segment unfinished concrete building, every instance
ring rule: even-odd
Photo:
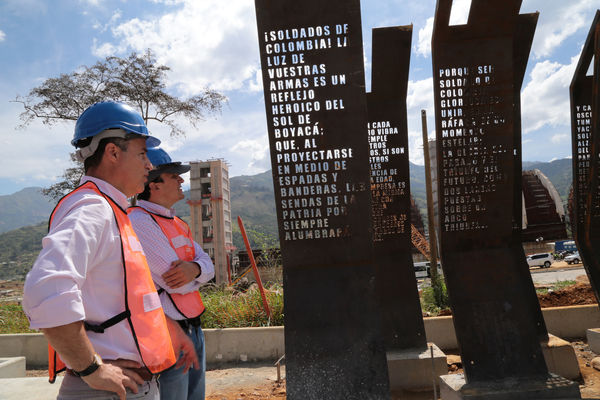
[[[565,219],[565,212],[561,197],[550,180],[538,169],[523,171],[523,229],[522,234],[523,242],[529,242],[538,240],[543,241],[563,239],[567,238]]]
[[[522,171],[522,242],[527,253],[550,251],[549,241],[567,238],[564,208],[559,194],[552,183],[539,169],[528,171]],[[439,238],[437,179],[436,140],[429,140],[429,146],[435,219],[435,229]]]
[[[190,216],[191,228],[194,239],[213,260],[215,267],[215,278],[217,284],[226,284],[228,280],[227,268],[228,260],[228,254],[233,251],[230,191],[228,165],[223,159],[190,162],[191,167],[190,176]]]

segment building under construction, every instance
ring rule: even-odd
[[[191,228],[194,239],[212,259],[215,266],[215,278],[217,284],[226,284],[228,280],[228,266],[229,254],[233,251],[232,236],[231,209],[229,177],[227,163],[223,160],[218,159],[214,160],[190,162],[190,198],[189,202]]]
[[[522,176],[523,198],[523,221],[522,242],[557,240],[567,238],[565,219],[565,213],[562,201],[558,192],[548,178],[540,171],[540,170],[537,169],[523,172]]]

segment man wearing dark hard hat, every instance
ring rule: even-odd
[[[162,305],[166,315],[179,323],[193,342],[200,362],[200,368],[196,370],[173,367],[162,373],[159,379],[161,399],[172,400],[203,400],[205,396],[205,362],[204,335],[200,325],[200,316],[205,310],[198,290],[200,285],[214,278],[214,266],[210,258],[194,240],[187,224],[176,216],[173,207],[176,202],[184,198],[181,186],[183,180],[180,175],[189,171],[191,167],[180,162],[173,162],[168,154],[160,148],[148,149],[148,157],[155,168],[150,172],[144,191],[138,195],[138,205],[128,210],[130,219],[147,257],[152,276],[158,289]]]
[[[156,146],[161,142],[149,134],[143,118],[129,106],[115,102],[103,102],[92,105],[83,112],[77,121],[72,143],[77,149],[77,155],[84,163],[85,172],[80,186],[59,201],[50,218],[48,235],[43,239],[43,248],[26,279],[22,304],[32,329],[41,329],[51,345],[49,361],[51,383],[56,377],[56,373],[67,368],[57,399],[114,399],[116,394],[119,399],[159,399],[156,375],[176,363],[176,354],[183,350],[185,355],[181,362],[186,368],[198,362],[191,342],[177,324],[165,317],[147,265],[145,256],[127,215],[128,199],[143,190],[151,165],[146,155],[146,146]]]

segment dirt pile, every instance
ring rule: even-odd
[[[575,284],[559,290],[543,294],[538,294],[539,303],[542,308],[549,307],[554,307],[578,305],[593,304],[597,303],[594,293],[589,283],[579,281]]]

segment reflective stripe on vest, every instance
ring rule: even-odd
[[[153,374],[160,373],[174,364],[176,360],[165,318],[142,248],[132,227],[126,212],[121,208],[108,196],[101,192],[94,182],[88,181],[61,199],[50,216],[49,228],[52,222],[55,212],[66,198],[78,191],[84,189],[92,190],[106,199],[113,211],[120,232],[123,263],[123,269],[125,294],[124,298],[125,308],[124,312],[112,318],[115,323],[122,323],[126,319],[144,366]],[[49,345],[49,381],[54,383],[56,373],[65,369],[65,365],[53,349]]]
[[[128,214],[137,209],[150,215],[160,228],[179,258],[184,261],[194,261],[196,254],[192,235],[190,229],[186,222],[177,217],[170,218],[149,211],[139,206],[128,208]],[[171,302],[178,312],[188,319],[195,318],[201,315],[205,309],[199,291],[196,291],[185,294],[169,293],[165,291]]]

